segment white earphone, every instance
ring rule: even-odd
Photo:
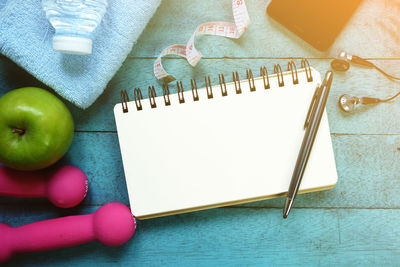
[[[400,78],[391,75],[387,73],[373,63],[367,60],[357,56],[351,55],[343,51],[339,55],[339,57],[331,62],[331,66],[333,70],[340,71],[347,71],[350,67],[350,63],[354,63],[360,65],[371,68],[374,68],[383,74],[390,79],[395,80],[400,80]],[[399,91],[397,94],[387,99],[382,100],[378,98],[364,97],[358,98],[360,97],[352,96],[345,94],[339,97],[338,104],[341,110],[347,112],[351,112],[361,105],[370,104],[374,104],[382,102],[387,102],[397,97],[400,93]]]

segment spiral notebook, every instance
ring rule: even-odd
[[[178,83],[178,92],[173,94],[165,86],[158,97],[153,87],[148,87],[149,99],[143,99],[141,90],[136,88],[131,96],[135,101],[129,101],[129,94],[125,91],[121,92],[121,103],[115,106],[114,112],[132,213],[139,219],[143,219],[259,200],[286,195],[304,134],[303,126],[313,94],[321,79],[319,73],[304,60],[298,70],[293,62],[288,63],[288,72],[282,72],[280,65],[275,65],[275,73],[268,76],[266,67],[261,68],[260,77],[254,78],[250,69],[241,81],[237,72],[232,73],[233,81],[229,83],[223,75],[219,75],[219,83],[212,85],[208,76],[205,80],[206,87],[198,90],[196,80],[191,80],[186,90]],[[338,181],[327,116],[325,112],[305,171],[299,193],[304,193],[332,188]]]

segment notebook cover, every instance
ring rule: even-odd
[[[128,113],[122,113],[122,104],[116,104],[114,111],[132,213],[139,219],[143,219],[270,198],[284,195],[287,191],[304,134],[303,125],[315,89],[320,80],[320,74],[312,69],[313,81],[308,83],[303,69],[299,71],[299,84],[293,85],[291,72],[284,73],[285,87],[279,87],[276,75],[270,76],[271,89],[265,90],[262,78],[255,78],[256,91],[251,93],[247,80],[241,82],[242,94],[236,94],[234,84],[227,84],[228,96],[222,97],[220,85],[212,87],[213,99],[208,99],[206,89],[198,89],[199,101],[194,102],[191,90],[184,92],[185,103],[180,104],[176,94],[170,94],[171,106],[165,106],[163,96],[155,97],[157,108],[151,108],[149,100],[144,98],[141,102],[143,109],[137,112],[134,100],[128,103]],[[300,189],[303,193],[331,188],[337,183],[337,175],[327,116],[325,112],[306,168]]]

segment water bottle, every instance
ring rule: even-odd
[[[53,49],[63,53],[84,55],[92,53],[92,33],[100,23],[103,16],[106,11],[107,5],[107,0],[42,0],[42,5],[48,20],[55,29],[55,34],[53,38]]]

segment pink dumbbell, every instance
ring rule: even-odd
[[[115,246],[120,245],[128,241],[132,236],[135,231],[136,223],[129,208],[122,203],[113,202],[100,207],[95,213],[87,215],[70,216],[32,223],[15,228],[11,227],[4,223],[0,223],[0,263],[8,260],[14,253],[27,252],[35,252],[68,247],[85,243],[96,240],[108,246]]]
[[[85,198],[88,188],[88,181],[86,176],[79,168],[72,166],[65,166],[38,171],[34,171],[30,172],[14,170],[0,165],[0,195],[20,197],[46,197],[56,206],[64,208],[69,208],[77,205]]]

